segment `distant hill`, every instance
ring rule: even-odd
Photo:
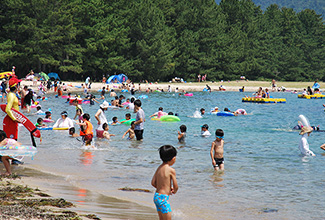
[[[293,8],[295,11],[299,12],[302,10],[307,9],[311,9],[315,10],[317,14],[325,15],[325,0],[253,0],[253,1],[256,5],[260,5],[262,10],[266,10],[267,7],[272,4],[276,4],[280,6],[281,7]],[[219,4],[221,0],[217,0],[215,1]]]

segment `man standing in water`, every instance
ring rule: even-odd
[[[141,107],[141,102],[140,100],[136,100],[135,102],[134,100],[134,111],[136,114],[135,128],[134,130],[135,130],[136,139],[139,141],[143,140],[144,123],[145,119],[145,114],[142,108]]]

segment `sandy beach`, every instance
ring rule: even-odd
[[[218,87],[222,86],[228,91],[239,91],[244,85],[245,91],[252,92],[256,92],[260,86],[264,89],[267,88],[272,92],[271,82],[263,81],[251,81],[239,80],[237,81],[213,82],[209,81],[205,82],[173,83],[164,82],[162,83],[140,83],[140,87],[142,92],[149,88],[154,91],[158,89],[161,90],[167,91],[169,84],[174,92],[177,87],[180,92],[184,91],[188,92],[203,91],[207,84],[210,86],[212,91],[220,91]],[[314,82],[277,82],[277,88],[285,87],[286,91],[294,91],[301,92],[305,87],[306,89],[309,85],[311,88]],[[104,87],[104,85],[106,89],[108,84],[109,88],[117,91],[121,91],[121,84],[110,84],[96,82],[91,84],[90,92],[96,92]],[[62,81],[67,85],[70,92],[83,92],[83,88],[76,88],[85,82],[74,82]],[[20,85],[26,85],[32,88],[33,82],[24,80]],[[325,87],[325,82],[319,82],[321,89]],[[139,87],[139,83],[134,83],[137,90]]]

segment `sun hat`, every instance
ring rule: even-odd
[[[104,101],[100,106],[100,108],[108,108],[109,106],[108,102],[106,101]]]
[[[300,133],[298,134],[302,135],[306,133],[310,133],[314,130],[310,127],[304,127],[306,126],[302,127]]]
[[[206,124],[205,124],[200,127],[208,129],[210,127]]]

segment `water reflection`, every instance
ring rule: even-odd
[[[217,188],[224,187],[224,184],[220,184],[222,183],[224,179],[221,177],[224,175],[224,171],[217,170],[219,171],[214,171],[213,175],[211,175],[211,180],[214,184],[214,187]]]
[[[90,165],[93,163],[94,154],[90,151],[83,151],[81,155],[80,154],[80,159],[83,165],[89,166]]]

